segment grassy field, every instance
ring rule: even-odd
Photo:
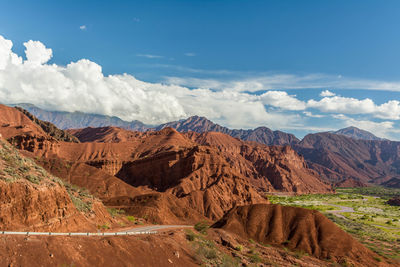
[[[367,188],[338,188],[336,194],[320,195],[283,196],[269,195],[268,198],[273,203],[301,207],[320,211],[342,228],[368,247],[384,257],[395,259],[400,261],[400,207],[391,206],[385,203],[390,198],[400,194],[400,189],[389,189],[381,187],[369,187]]]

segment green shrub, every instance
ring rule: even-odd
[[[186,232],[186,239],[190,241],[194,241],[196,239],[196,235],[192,232],[194,231],[188,230]]]
[[[117,216],[125,213],[125,210],[121,209],[111,208],[107,208],[107,210],[109,213],[113,218]]]
[[[131,222],[135,222],[136,220],[137,219],[133,216],[126,216],[127,220]]]
[[[20,167],[19,168],[18,170],[24,173],[28,172],[31,168],[25,165],[24,165]]]
[[[108,224],[104,224],[102,225],[98,225],[97,227],[98,229],[102,229],[107,230],[105,229],[110,229],[110,226]]]
[[[295,251],[294,256],[299,259],[300,259],[304,256],[310,256],[305,252],[300,250],[296,250],[298,251]]]
[[[196,223],[194,227],[195,230],[203,234],[205,234],[207,231],[209,227],[209,225],[206,221],[203,221]]]
[[[240,252],[243,251],[243,246],[241,245],[239,245],[235,247],[235,250],[240,251]]]
[[[77,209],[82,212],[86,212],[91,211],[92,207],[91,203],[90,202],[86,202],[82,200],[83,199],[77,197],[72,194],[70,194],[70,199],[71,197],[72,202]]]
[[[39,177],[38,176],[29,174],[29,176],[28,174],[25,178],[29,181],[35,184],[39,184],[42,179]]]
[[[254,263],[258,263],[262,261],[262,260],[258,253],[252,253],[254,254],[250,254],[249,257],[250,261]]]
[[[238,262],[239,261],[237,261],[231,257],[225,254],[222,257],[220,267],[235,267],[240,266]]]
[[[209,248],[203,244],[201,243],[199,243],[197,248],[196,250],[196,254],[200,257],[204,259],[204,258],[209,260],[217,258],[217,253],[215,248]]]

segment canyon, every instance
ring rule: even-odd
[[[42,121],[27,111],[0,105],[0,130],[4,159],[0,166],[6,171],[7,158],[13,157],[23,164],[10,173],[17,173],[20,178],[12,180],[7,173],[1,175],[0,184],[1,226],[3,230],[56,231],[97,231],[102,224],[117,230],[123,225],[130,225],[128,217],[140,218],[144,223],[193,225],[201,221],[211,225],[207,237],[221,251],[235,255],[243,262],[251,261],[248,255],[235,250],[231,243],[245,244],[250,237],[260,243],[268,243],[273,246],[267,249],[256,246],[258,253],[283,264],[296,261],[306,266],[323,266],[326,260],[385,266],[392,263],[376,261],[377,255],[363,246],[318,212],[304,209],[269,204],[267,193],[306,194],[318,194],[335,193],[329,179],[321,179],[317,167],[310,166],[305,158],[297,153],[296,145],[268,145],[253,141],[246,141],[221,132],[178,131],[170,127],[139,132],[111,126],[104,127],[62,130],[50,123]],[[185,241],[189,232],[182,230],[168,230],[168,237],[162,241],[156,236],[140,241],[132,237],[118,237],[91,241],[61,237],[48,240],[42,237],[29,237],[42,246],[55,246],[61,242],[67,242],[72,255],[81,256],[72,247],[80,244],[86,253],[93,253],[93,248],[106,249],[109,253],[135,246],[127,243],[142,244],[146,254],[151,252],[154,242],[173,245],[171,249],[163,249],[164,253],[183,253],[183,258],[173,259],[179,266],[198,265],[189,243],[201,241]],[[32,252],[32,246],[16,237],[9,237],[7,243],[0,243],[7,250],[19,243]],[[284,248],[294,251],[301,250],[308,254],[308,258],[303,260],[287,255]],[[53,249],[59,260],[76,261],[64,252]],[[125,253],[126,260],[147,261],[130,253]],[[351,249],[334,247],[339,241],[350,245]],[[109,210],[124,211],[124,216],[113,215]],[[165,267],[170,263],[163,258],[159,264]],[[45,262],[50,261],[39,252],[38,256]],[[89,260],[81,262],[87,265],[94,263]],[[204,240],[197,236],[194,240]]]

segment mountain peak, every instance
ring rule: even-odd
[[[385,140],[385,139],[378,137],[373,134],[372,133],[365,130],[363,130],[353,126],[350,126],[333,132],[332,133],[340,135],[343,135],[354,139],[361,140],[369,140],[380,141]]]
[[[154,128],[156,130],[160,130],[164,128],[169,127],[176,129],[179,132],[195,132],[199,133],[210,132],[218,132],[226,134],[238,139],[249,141],[253,141],[268,145],[286,145],[296,143],[300,141],[293,135],[279,131],[273,131],[266,127],[262,126],[255,129],[246,130],[240,129],[230,129],[213,122],[205,117],[197,116],[191,116],[189,118],[177,121],[166,123]]]

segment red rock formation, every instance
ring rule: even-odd
[[[78,131],[86,138],[104,142],[73,143],[54,140],[39,129],[38,132],[42,138],[17,132],[10,139],[16,147],[29,151],[31,157],[42,158],[42,164],[49,170],[66,180],[84,187],[107,203],[113,199],[131,199],[150,190],[172,194],[189,207],[211,219],[218,219],[227,211],[237,205],[265,203],[266,199],[256,191],[281,191],[302,193],[321,192],[330,192],[330,187],[319,181],[313,172],[308,170],[302,158],[288,147],[271,147],[249,142],[244,142],[221,133],[190,134],[182,134],[170,128],[155,132],[138,133],[109,127],[105,128]],[[133,190],[132,186],[142,188]],[[13,113],[19,113],[14,108]],[[25,124],[32,124],[30,120]]]
[[[146,218],[148,221],[159,224],[193,224],[205,220],[210,220],[196,209],[192,208],[185,199],[178,198],[174,195],[166,193],[153,192],[155,193],[142,194],[132,198],[116,198],[108,200],[107,205],[111,207],[116,207],[124,209],[128,214],[135,214],[135,216],[142,218]]]
[[[394,178],[392,178],[381,184],[382,186],[394,188],[400,188],[400,178],[392,177]]]
[[[16,231],[20,230],[39,231],[47,230],[54,231],[73,231],[92,230],[96,229],[96,223],[102,224],[113,221],[99,201],[88,196],[80,196],[77,191],[71,190],[67,191],[65,185],[58,179],[54,177],[38,166],[33,161],[22,156],[8,144],[4,140],[0,140],[0,230],[12,230]]]
[[[337,262],[345,262],[354,264],[357,266],[379,266],[380,262],[375,259],[377,255],[370,251],[324,216],[317,211],[294,207],[275,205],[263,205],[251,205],[234,208],[230,211],[219,221],[212,226],[215,228],[220,228],[235,233],[244,238],[251,238],[259,242],[266,244],[271,244],[277,246],[285,246],[293,250],[300,250],[321,259],[332,259]]]
[[[47,136],[42,129],[38,125],[34,123],[25,115],[14,108],[9,107],[4,105],[0,105],[0,131],[3,137],[3,138],[7,139],[11,137],[22,135],[28,135],[36,137],[42,137],[42,138]]]
[[[256,191],[246,178],[232,170],[226,160],[216,150],[209,147],[196,146],[189,148],[176,151],[163,152],[134,161],[125,165],[117,175],[129,184],[136,186],[147,186],[157,191],[165,192],[169,192],[186,201],[189,206],[212,219],[220,218],[226,211],[239,204],[252,203],[258,203],[267,202]]]
[[[360,181],[354,179],[348,178],[350,179],[346,179],[340,182],[335,185],[337,187],[348,188],[363,187],[367,187],[368,185]]]
[[[137,132],[126,130],[122,128],[107,126],[109,127],[104,127],[94,128],[90,127],[81,129],[70,129],[66,131],[75,136],[82,142],[93,142],[112,143],[116,143],[130,141],[135,140],[143,134],[141,132]]]
[[[293,149],[288,146],[268,146],[253,142],[246,142],[220,133],[210,132],[199,134],[191,132],[187,134],[192,140],[199,144],[217,147],[234,168],[243,175],[249,178],[253,185],[257,186],[260,190],[268,192],[273,191],[278,191],[302,193],[322,193],[331,192],[330,186],[322,182],[319,178],[317,173],[309,169],[303,158],[298,155]]]
[[[364,140],[358,140],[341,135],[327,133],[309,134],[298,144],[294,146],[295,150],[307,160],[309,166],[320,173],[322,179],[336,183],[346,179],[353,179],[366,184],[371,183],[380,184],[393,178],[400,178],[400,142],[395,142],[386,140],[382,141]]]

